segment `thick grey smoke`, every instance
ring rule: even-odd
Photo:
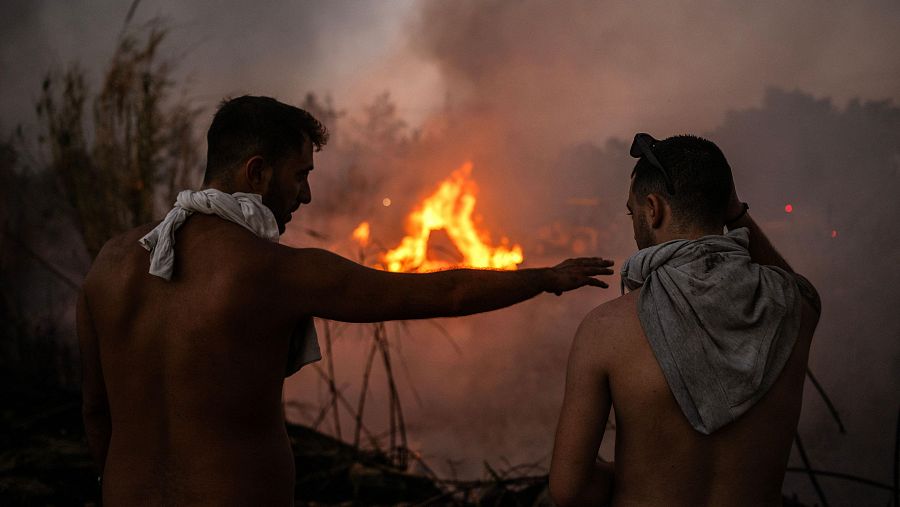
[[[900,365],[900,319],[893,310],[900,298],[900,277],[894,263],[900,256],[900,232],[892,225],[900,211],[895,195],[900,189],[900,108],[887,102],[853,102],[843,107],[807,94],[771,88],[755,107],[728,111],[719,127],[702,134],[716,141],[730,158],[742,197],[752,204],[754,216],[763,224],[773,241],[796,269],[809,277],[819,287],[825,308],[809,363],[839,410],[848,434],[841,435],[818,394],[808,385],[800,429],[815,468],[851,473],[889,484],[897,405],[897,372]],[[460,346],[459,353],[427,324],[410,323],[408,335],[390,327],[410,371],[402,390],[414,445],[438,470],[479,473],[483,461],[546,464],[561,396],[567,347],[579,320],[591,308],[618,293],[586,289],[560,298],[545,296],[513,308],[486,315],[441,321]],[[543,223],[534,217],[535,233],[512,238],[522,240],[530,265],[540,265],[576,253],[571,236],[577,231],[594,231],[589,252],[622,259],[635,249],[623,204],[633,160],[628,157],[626,141],[613,139],[601,144],[583,143],[565,148],[552,164],[558,175],[530,191],[547,204]],[[356,399],[368,340],[363,335],[342,334],[335,353],[340,378],[350,399]],[[867,499],[882,501],[883,491],[832,480],[822,480],[831,499],[849,502]],[[368,420],[377,428],[387,423],[385,391],[381,377],[373,383],[379,403],[372,403]],[[811,502],[815,497],[805,476],[791,473],[784,488]],[[311,388],[317,376],[305,371],[289,383],[288,393],[309,399],[298,390]],[[597,201],[595,207],[567,206],[564,197],[568,193]],[[539,231],[556,227],[567,240],[551,244]],[[334,246],[354,256],[350,243]],[[791,466],[801,466],[797,456],[792,457]],[[441,461],[456,460],[452,468]],[[490,211],[500,207],[488,202]]]
[[[577,0],[551,3],[535,1],[496,1],[425,2],[414,46],[421,54],[436,61],[448,81],[449,96],[469,106],[495,111],[517,128],[511,134],[529,134],[545,141],[535,147],[599,139],[640,128],[662,131],[708,130],[718,124],[725,110],[755,105],[766,87],[798,88],[843,102],[853,97],[900,98],[900,60],[890,57],[900,41],[896,28],[900,5],[890,1],[844,4],[756,2],[739,4],[703,1],[673,3],[661,1],[620,2]]]
[[[893,261],[900,256],[900,237],[893,223],[900,212],[894,196],[900,188],[900,109],[900,62],[893,55],[900,42],[900,5],[890,2],[845,5],[810,3],[740,5],[704,2],[677,5],[664,2],[425,2],[411,32],[410,51],[438,67],[445,81],[447,108],[424,123],[441,125],[440,159],[473,158],[489,219],[526,245],[528,261],[538,264],[573,253],[572,241],[550,242],[554,230],[565,236],[591,229],[590,252],[623,260],[634,248],[624,211],[628,174],[634,162],[625,153],[632,133],[645,130],[659,137],[686,132],[704,134],[720,144],[733,165],[740,191],[785,256],[821,288],[825,309],[809,363],[839,409],[848,433],[841,436],[818,395],[808,387],[800,428],[815,468],[855,474],[890,485],[893,437],[897,417],[900,320],[892,309],[900,299],[900,277]],[[411,397],[413,434],[428,458],[461,460],[456,469],[477,473],[481,460],[546,463],[560,397],[566,348],[578,321],[590,307],[616,294],[586,291],[559,299],[545,298],[494,314],[445,323],[462,344],[461,356],[424,327],[403,345],[423,403],[419,408]],[[886,492],[837,480],[821,479],[832,502],[887,501]],[[816,498],[805,475],[788,474],[784,490],[812,503]],[[419,170],[438,177],[433,165],[421,165]],[[343,343],[347,354],[361,342]],[[414,178],[399,170],[391,179]],[[359,364],[348,363],[347,370],[360,371]],[[801,465],[795,454],[790,465]]]

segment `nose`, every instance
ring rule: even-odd
[[[309,204],[312,198],[310,185],[306,184],[301,189],[300,193],[298,197],[300,204]]]

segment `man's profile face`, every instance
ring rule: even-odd
[[[269,185],[262,197],[263,202],[274,214],[280,233],[284,234],[286,225],[291,219],[291,214],[298,209],[300,205],[311,203],[311,191],[308,179],[310,173],[313,169],[313,145],[307,138],[299,150],[292,151],[276,165]]]
[[[647,215],[643,203],[639,202],[634,193],[633,186],[633,178],[630,186],[628,198],[626,206],[632,222],[634,238],[638,248],[643,249],[654,245],[655,243]]]

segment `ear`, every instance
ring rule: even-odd
[[[659,229],[662,225],[664,216],[667,211],[666,202],[656,194],[650,193],[646,198],[646,203],[649,216],[649,224],[654,229]]]
[[[243,168],[246,179],[252,193],[263,195],[267,192],[269,185],[274,174],[274,168],[269,164],[260,156],[254,156],[246,161]]]

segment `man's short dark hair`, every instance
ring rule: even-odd
[[[684,225],[693,224],[710,227],[720,227],[724,225],[724,216],[729,200],[733,183],[731,169],[723,153],[713,142],[693,135],[677,135],[658,142],[652,147],[652,152],[667,171],[672,181],[672,194],[668,191],[663,174],[642,157],[634,168],[633,191],[639,199],[653,192],[665,197],[672,208],[676,224]]]
[[[259,155],[270,164],[277,164],[293,150],[299,150],[307,139],[318,152],[328,141],[328,133],[326,127],[308,112],[302,109],[282,103],[270,97],[243,96],[224,100],[215,115],[207,134],[208,146],[207,164],[204,180],[204,184],[224,175],[252,156]]]

